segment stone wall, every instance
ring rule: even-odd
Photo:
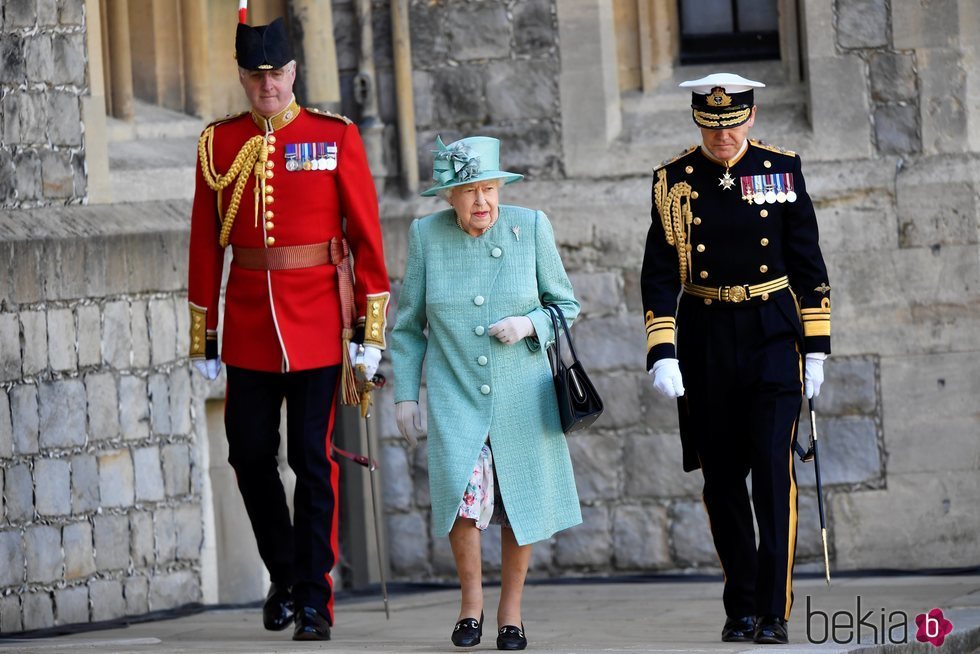
[[[22,207],[79,202],[86,196],[85,152],[82,137],[81,96],[87,93],[85,36],[83,3],[79,0],[9,0],[0,9],[0,207]]]
[[[188,203],[173,205],[78,207],[7,212],[0,234],[0,522],[0,633],[144,614],[197,601],[201,598],[200,562],[202,545],[201,473],[194,441],[204,419],[199,407],[192,408],[192,380],[186,361],[188,326],[185,289]]]
[[[555,0],[412,0],[410,5],[413,63],[413,85],[420,174],[424,182],[429,180],[435,137],[440,133],[445,143],[466,136],[478,134],[500,138],[505,143],[502,163],[507,169],[547,178],[560,175],[562,160],[560,102],[558,83],[560,68]],[[373,21],[380,116],[387,127],[385,133],[387,174],[392,177],[398,173],[395,93],[393,80],[389,3],[375,0]],[[333,0],[335,34],[345,113],[353,117],[360,113],[353,100],[352,85],[357,69],[359,39],[353,3],[349,0]]]

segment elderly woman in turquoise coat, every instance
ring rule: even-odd
[[[556,338],[545,304],[557,304],[571,323],[580,310],[558,252],[550,222],[542,211],[499,204],[500,187],[523,177],[499,169],[499,140],[486,137],[469,137],[444,146],[437,138],[433,176],[437,183],[421,194],[443,196],[451,208],[412,221],[408,255],[391,342],[395,384],[396,419],[401,433],[413,444],[423,435],[418,404],[423,365],[426,361],[428,459],[434,535],[449,537],[461,583],[462,603],[451,641],[458,646],[476,646],[482,636],[483,610],[480,534],[491,522],[502,525],[501,595],[497,611],[497,649],[525,649],[527,642],[521,617],[521,600],[532,544],[582,522],[570,457],[560,423],[546,347]]]

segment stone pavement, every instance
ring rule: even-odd
[[[721,583],[718,578],[644,578],[561,581],[528,585],[525,595],[525,623],[531,652],[738,652],[761,651],[771,654],[783,651],[853,652],[932,652],[933,646],[914,642],[914,616],[939,606],[954,628],[939,651],[943,654],[980,651],[980,573],[960,575],[840,576],[829,589],[820,578],[810,577],[795,582],[796,601],[790,626],[791,645],[785,648],[720,643],[719,635],[724,616],[720,601]],[[342,598],[337,605],[338,626],[330,643],[293,643],[289,632],[273,633],[262,630],[258,608],[212,609],[178,617],[57,636],[26,639],[0,639],[0,652],[151,654],[164,653],[287,653],[317,651],[352,652],[431,652],[460,651],[450,645],[449,634],[456,617],[458,593],[455,589],[414,591],[400,586],[392,595],[391,620],[386,622],[379,598]],[[499,588],[487,588],[488,617],[483,643],[472,651],[494,650],[494,610]],[[882,623],[895,641],[904,638],[904,630],[891,628],[908,620],[912,644],[882,644]],[[857,643],[857,612],[858,597],[864,623]],[[828,622],[838,627],[828,635]]]

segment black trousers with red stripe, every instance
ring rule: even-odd
[[[800,329],[790,293],[784,292],[763,303],[746,306],[706,306],[702,299],[683,296],[678,317],[678,356],[687,395],[687,423],[693,434],[704,478],[703,496],[714,542],[725,575],[724,604],[728,617],[773,615],[788,619],[792,603],[792,578],[797,516],[797,493],[791,446],[795,436],[802,399],[802,359],[799,348]],[[751,472],[751,505],[746,479]],[[758,531],[758,545],[753,522],[753,507]]]
[[[292,587],[295,605],[315,607],[333,625],[333,593],[330,572],[337,560],[339,466],[332,456],[331,447],[339,366],[286,373],[261,372],[228,366],[225,423],[229,447],[229,463],[233,467],[262,559],[274,583]],[[278,466],[280,411],[284,399],[287,407],[287,461],[297,477],[294,498],[295,519],[291,521]]]

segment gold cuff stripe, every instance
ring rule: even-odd
[[[657,330],[647,335],[647,349],[648,351],[657,345],[666,344],[674,345],[674,332],[673,328],[668,330]]]
[[[208,332],[206,325],[207,311],[204,307],[189,303],[191,321],[190,328],[190,337],[189,358],[203,358],[205,355],[205,344],[207,339],[212,337]],[[216,332],[213,337],[216,339]]]
[[[821,323],[812,323],[804,322],[803,327],[805,337],[820,336],[831,336],[831,326],[829,321]]]
[[[830,315],[831,312],[829,308],[804,308],[800,310],[802,315]]]
[[[387,291],[380,294],[367,296],[367,301],[365,321],[365,330],[364,343],[376,346],[384,350],[386,346],[385,334],[386,326],[386,311],[390,295]]]

